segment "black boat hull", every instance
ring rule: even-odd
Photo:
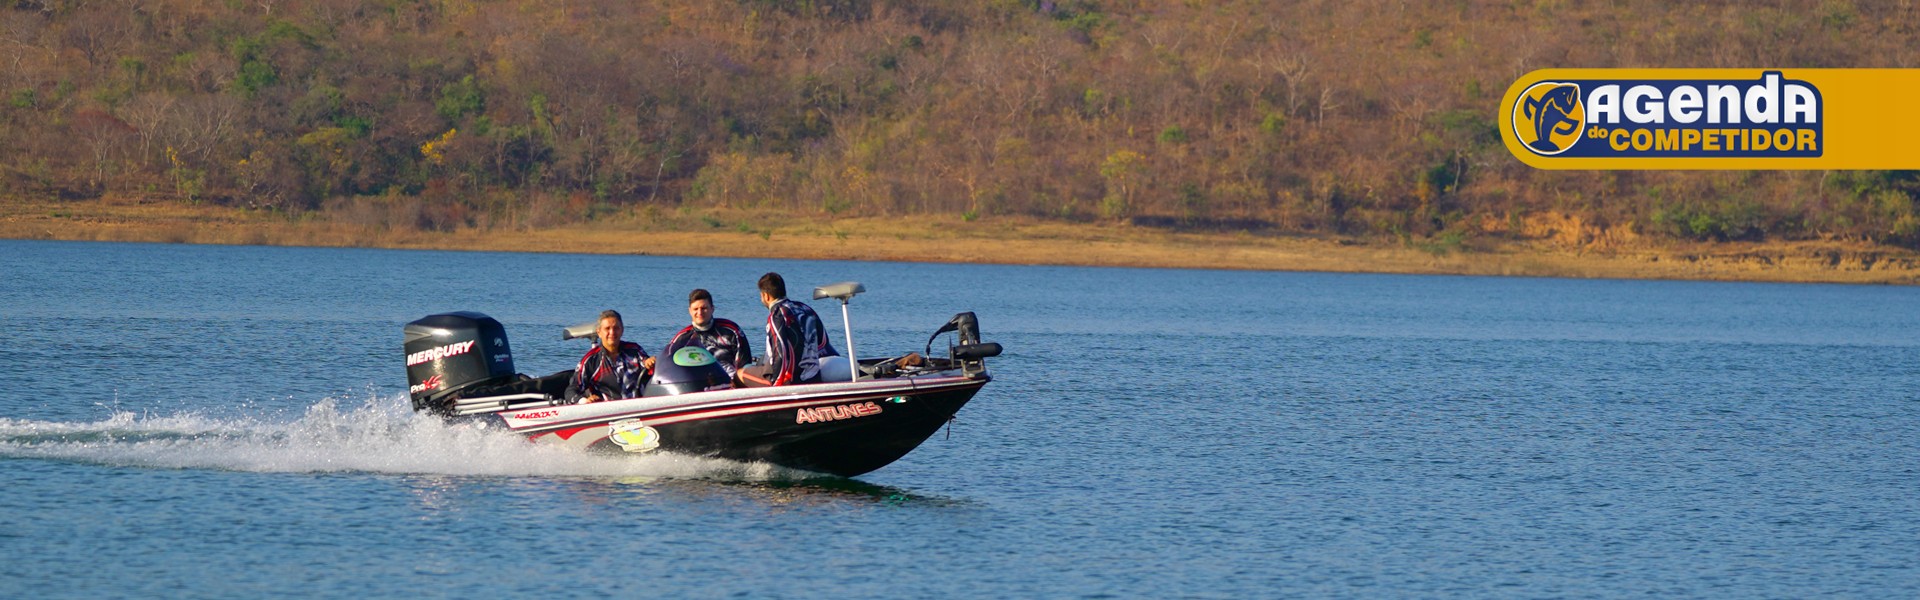
[[[500,413],[507,426],[535,440],[608,452],[669,452],[682,455],[715,457],[746,462],[764,462],[791,468],[850,477],[882,468],[912,451],[946,424],[990,379],[983,374],[970,377],[941,376],[707,392],[667,398],[644,398],[580,405],[561,406]],[[615,431],[645,428],[658,447],[637,448],[614,438]]]

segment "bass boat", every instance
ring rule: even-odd
[[[499,322],[481,313],[464,311],[431,315],[404,325],[404,342],[411,399],[415,410],[501,427],[534,440],[594,451],[638,453],[661,452],[753,462],[850,477],[880,469],[910,452],[954,417],[991,379],[984,360],[1001,354],[1000,344],[981,341],[976,317],[970,312],[957,314],[930,337],[924,353],[865,360],[854,359],[848,301],[865,288],[858,283],[847,282],[814,289],[814,297],[840,300],[847,333],[848,359],[822,363],[823,382],[772,387],[738,387],[705,349],[687,346],[659,358],[639,397],[582,404],[568,397],[572,370],[537,378],[516,373],[507,334]],[[954,334],[945,357],[931,357],[932,343],[946,333]],[[592,336],[593,323],[567,328],[562,339]]]

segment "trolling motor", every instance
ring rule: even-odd
[[[930,337],[926,347],[926,355],[931,356],[931,343],[942,334],[950,332],[956,333],[958,344],[950,347],[950,356],[952,360],[961,362],[963,374],[972,377],[985,372],[984,359],[1000,355],[1004,349],[999,343],[981,342],[980,338],[977,317],[970,311],[957,314]]]

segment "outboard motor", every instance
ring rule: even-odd
[[[411,399],[415,410],[441,410],[456,394],[474,387],[494,385],[519,379],[515,371],[507,336],[502,325],[487,315],[475,312],[462,311],[428,316],[404,325],[404,342]]]
[[[698,346],[686,346],[676,350],[669,356],[656,361],[652,378],[643,391],[643,397],[666,396],[732,388],[731,378],[710,352]]]

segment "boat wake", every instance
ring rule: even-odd
[[[289,418],[251,416],[219,417],[196,413],[156,415],[116,411],[103,421],[61,422],[0,418],[0,458],[30,458],[149,468],[210,469],[253,472],[422,474],[468,476],[515,476],[709,479],[736,481],[800,481],[822,476],[775,466],[668,454],[624,455],[591,454],[560,447],[529,443],[524,436],[502,430],[481,428],[414,413],[404,397],[370,396],[359,404],[326,398]]]

